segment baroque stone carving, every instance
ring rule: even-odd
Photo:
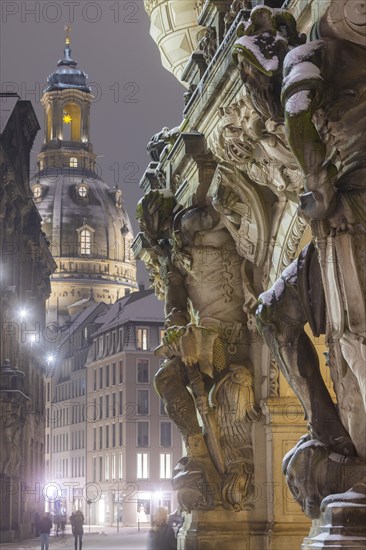
[[[340,39],[329,22],[331,15],[329,11],[319,26],[320,38],[304,45],[303,37],[297,34],[295,22],[290,14],[262,6],[252,11],[251,20],[238,29],[239,38],[234,47],[234,56],[247,91],[260,118],[268,117],[280,123],[285,122],[287,142],[301,171],[305,191],[299,195],[299,214],[312,225],[313,242],[284,272],[275,285],[261,296],[257,317],[260,330],[282,371],[303,405],[313,442],[301,443],[284,462],[284,468],[294,494],[311,518],[319,517],[321,500],[327,493],[316,480],[317,453],[327,465],[329,475],[325,481],[333,483],[331,491],[344,492],[365,477],[365,419],[366,371],[365,367],[366,303],[366,241],[365,148],[361,146],[365,117],[365,74],[360,75],[360,64],[366,50],[349,34]],[[308,321],[315,337],[325,332],[330,352],[330,367],[339,406],[335,407],[320,374],[317,355],[303,328]],[[347,404],[350,399],[361,405],[356,414]],[[353,381],[347,390],[342,381],[346,376]],[[338,460],[333,453],[344,458]]]
[[[237,253],[235,243],[217,211],[207,202],[182,209],[177,205],[173,195],[167,191],[150,191],[140,202],[137,214],[145,237],[156,254],[160,267],[160,278],[163,282],[166,311],[166,329],[162,346],[157,352],[167,358],[155,378],[155,386],[164,402],[168,413],[181,431],[187,450],[187,456],[180,461],[173,474],[173,485],[178,491],[178,500],[185,510],[222,508],[250,509],[252,492],[253,456],[251,437],[251,423],[258,418],[253,391],[253,368],[247,357],[248,344],[241,269],[242,259]],[[197,412],[202,420],[203,431],[197,419]]]

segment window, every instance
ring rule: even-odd
[[[165,447],[171,447],[172,445],[172,432],[171,428],[172,428],[171,422],[161,422],[160,425],[160,446]]]
[[[93,450],[96,450],[96,438],[97,440],[96,433],[96,427],[93,427]]]
[[[114,419],[117,413],[116,408],[116,395],[115,391],[112,395],[112,416]]]
[[[99,399],[99,419],[102,419],[103,417],[103,396],[100,396]]]
[[[88,187],[84,184],[80,184],[78,188],[78,195],[82,198],[83,198],[87,197],[88,193]]]
[[[147,421],[137,422],[137,447],[148,447],[149,445],[149,422]]]
[[[92,236],[91,232],[87,229],[82,229],[80,232],[80,254],[86,255],[90,255],[91,253],[91,236]]]
[[[70,157],[69,162],[69,166],[73,168],[79,167],[78,166],[78,159],[75,157]]]
[[[161,453],[160,456],[160,479],[170,479],[172,474],[171,469],[171,455],[166,453]]]
[[[123,423],[121,422],[119,422],[119,446],[122,446],[123,442]]]
[[[119,391],[119,415],[122,416],[123,414],[123,392],[121,391]]]
[[[112,384],[113,386],[116,385],[116,363],[113,363],[112,366]]]
[[[110,383],[109,385],[110,379],[110,369],[109,365],[106,365],[105,370],[106,368],[106,387],[109,387]],[[108,337],[110,335],[107,335],[107,339]]]
[[[99,481],[102,481],[103,477],[103,458],[101,455],[99,458]]]
[[[109,418],[109,395],[106,395],[105,400],[105,417],[108,418]]]
[[[103,428],[101,425],[99,428],[99,449],[102,449],[103,447]]]
[[[138,349],[147,350],[148,348],[148,329],[137,328],[137,347]]]
[[[122,479],[123,475],[123,457],[122,453],[119,453],[118,473],[118,478],[121,479]]]
[[[96,369],[94,369],[93,372],[93,390],[96,391],[97,387],[97,378]]]
[[[102,389],[103,387],[103,367],[100,367],[99,370],[99,389]]]
[[[137,382],[140,383],[149,383],[149,360],[147,359],[137,359]]]
[[[149,390],[137,390],[137,414],[144,415],[150,414],[149,413]]]
[[[148,479],[148,454],[146,453],[137,453],[137,479]]]
[[[105,428],[105,444],[107,450],[109,447],[109,425],[106,425]]]
[[[112,448],[115,448],[116,446],[116,424],[112,424]]]
[[[116,455],[114,454],[112,454],[111,459],[111,479],[114,480],[116,479]]]
[[[93,481],[96,482],[97,478],[97,457],[93,457]]]
[[[160,401],[160,415],[163,416],[167,416],[167,413],[165,409],[165,405],[163,400],[161,398]]]
[[[109,480],[110,472],[110,459],[109,455],[106,455],[105,458],[105,479],[106,481]]]
[[[40,185],[35,185],[33,188],[33,198],[36,199],[40,199],[42,196],[42,189]]]
[[[121,359],[119,362],[119,383],[123,383],[123,362]]]

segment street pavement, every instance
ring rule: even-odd
[[[146,545],[148,528],[143,526],[140,533],[136,527],[121,527],[118,533],[116,527],[92,526],[89,534],[89,525],[84,528],[83,544],[82,546],[83,550],[146,550]],[[57,537],[52,534],[50,538],[49,550],[74,550],[74,539],[69,529],[67,529],[65,535],[60,535]],[[40,550],[41,547],[39,538],[32,538],[32,539],[10,543],[0,543],[0,550]]]

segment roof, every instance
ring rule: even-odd
[[[96,319],[96,322],[102,323],[98,330],[98,333],[104,332],[116,326],[124,324],[128,322],[151,323],[159,323],[163,324],[165,319],[164,310],[164,303],[157,299],[152,289],[148,289],[132,293],[115,302],[110,308]]]
[[[7,124],[14,109],[16,104],[20,98],[17,94],[10,93],[12,94],[1,93],[0,96],[0,134],[2,134]]]

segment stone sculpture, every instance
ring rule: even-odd
[[[177,204],[173,195],[168,191],[155,190],[148,193],[139,203],[137,214],[142,230],[151,247],[151,257],[155,258],[155,277],[159,277],[166,304],[166,332],[159,353],[167,358],[155,379],[155,386],[165,404],[167,412],[181,431],[187,450],[187,456],[180,461],[173,475],[173,485],[178,491],[178,499],[184,510],[221,508],[250,509],[252,492],[253,456],[251,436],[251,423],[259,417],[254,403],[252,366],[247,359],[247,333],[241,270],[242,261],[236,252],[235,243],[220,217],[209,201],[182,209]],[[201,420],[201,426],[197,418],[197,412]]]
[[[331,8],[347,12],[348,2],[334,3],[318,26],[319,38],[303,45],[304,37],[297,34],[295,21],[289,13],[260,6],[253,10],[249,21],[238,28],[238,39],[234,47],[234,58],[255,110],[262,121],[285,122],[287,143],[301,170],[304,190],[300,195],[299,215],[310,223],[314,240],[284,273],[274,286],[260,296],[257,317],[259,329],[287,380],[302,403],[309,425],[311,441],[302,441],[284,461],[284,470],[293,493],[309,517],[319,518],[321,499],[332,492],[341,493],[366,477],[365,461],[366,329],[366,201],[365,184],[366,148],[361,145],[366,118],[364,48],[361,39],[353,39],[357,26],[340,38],[339,16],[332,21]],[[334,405],[320,374],[317,354],[303,328],[308,321],[315,337],[325,333],[329,349],[329,364],[339,406]],[[315,471],[319,466],[314,454],[328,466],[328,473],[319,485]]]

